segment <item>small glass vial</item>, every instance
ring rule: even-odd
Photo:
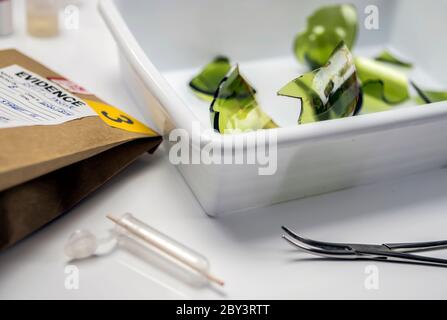
[[[12,5],[11,0],[0,0],[0,36],[3,36],[11,34],[13,30],[12,13]]]
[[[27,29],[29,34],[36,37],[50,37],[58,35],[59,31],[59,22],[58,18],[59,12],[59,0],[27,0],[27,4],[26,8],[27,14]]]

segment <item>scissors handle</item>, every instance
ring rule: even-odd
[[[400,262],[415,263],[421,264],[442,266],[447,267],[447,259],[443,259],[423,256],[406,253],[397,252],[389,251],[356,251],[359,255],[364,255],[374,260],[396,261]]]
[[[440,241],[421,242],[415,243],[391,243],[383,244],[388,248],[397,252],[416,252],[436,250],[447,248],[447,240],[442,240]]]

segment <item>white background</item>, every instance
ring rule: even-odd
[[[283,298],[287,299],[310,298],[386,298],[447,298],[447,269],[443,268],[395,263],[355,261],[330,261],[297,252],[281,239],[281,225],[287,225],[306,237],[337,242],[362,242],[371,243],[419,241],[447,239],[447,170],[443,169],[376,184],[253,210],[216,219],[207,217],[174,166],[169,163],[166,151],[163,146],[152,156],[143,156],[130,167],[65,215],[0,255],[0,299],[21,298],[121,298],[154,299],[185,298]],[[79,1],[80,15],[80,30],[63,30],[60,36],[50,39],[31,38],[25,33],[23,1],[15,0],[16,29],[12,36],[0,38],[0,49],[15,47],[108,101],[141,119],[140,113],[121,83],[115,44],[96,10],[96,1]],[[76,263],[79,270],[79,290],[67,290],[64,285],[67,276],[64,272],[67,261],[63,253],[63,247],[70,233],[77,229],[88,229],[99,235],[105,235],[112,224],[104,218],[108,212],[118,213],[131,212],[146,222],[194,248],[208,257],[211,262],[213,273],[226,281],[225,288],[194,288],[154,266],[141,260],[124,250],[116,250],[112,254]],[[365,289],[365,267],[372,264],[379,269],[379,290]],[[447,259],[447,251],[439,251],[431,254]]]

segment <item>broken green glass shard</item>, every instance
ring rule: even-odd
[[[361,114],[367,114],[385,111],[387,111],[393,108],[395,106],[385,102],[381,99],[373,96],[364,94],[363,97],[363,102],[360,115]]]
[[[428,98],[429,102],[423,102],[426,103],[433,103],[437,102],[446,101],[447,99],[447,91],[435,91],[425,90],[424,93],[427,98]]]
[[[407,62],[402,60],[403,59],[398,58],[388,50],[383,50],[379,55],[375,57],[375,60],[378,61],[394,64],[394,65],[407,68],[411,68],[412,67],[412,63]]]
[[[447,100],[447,91],[442,91],[424,90],[422,89],[413,82],[410,82],[413,87],[417,93],[418,95],[415,100],[419,104],[426,104],[438,102],[445,101]]]
[[[207,101],[212,101],[219,84],[231,68],[230,62],[228,58],[223,56],[218,56],[211,62],[206,65],[197,76],[196,76],[190,81],[189,85],[193,92],[200,98]]]
[[[227,57],[223,56],[218,56],[204,67],[199,74],[192,79],[189,84],[190,87],[195,94],[195,95],[204,100],[211,102],[218,87],[220,83],[227,73],[230,71],[231,67],[230,61]],[[251,89],[256,92],[254,88]]]
[[[278,91],[278,95],[301,99],[301,110],[298,122],[300,124],[346,117],[351,116],[358,111],[360,104],[360,98],[361,94],[353,58],[348,48],[344,43],[340,43],[336,48],[325,66],[311,72],[305,74],[291,81]]]
[[[363,94],[366,96],[368,95],[373,97],[378,101],[380,100],[389,105],[395,105],[403,102],[409,98],[409,90],[408,79],[406,74],[390,66],[385,63],[362,57],[356,57],[355,62],[357,73],[362,85]],[[365,103],[363,107],[368,107]]]
[[[356,39],[358,24],[357,12],[355,6],[348,4],[334,5],[325,6],[314,12],[307,20],[307,25],[305,30],[296,36],[294,44],[294,53],[299,61],[308,65],[313,69],[323,66],[328,60],[331,54],[340,42],[344,42],[350,50],[352,48]]]
[[[236,133],[262,129],[275,128],[279,126],[262,110],[255,98],[255,93],[253,89],[240,74],[237,64],[230,71],[221,82],[210,107],[211,122],[215,130],[221,133]]]

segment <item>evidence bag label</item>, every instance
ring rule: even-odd
[[[0,69],[0,128],[39,125],[53,125],[89,116],[98,115],[84,101],[66,91],[56,84],[18,65],[13,65]]]

